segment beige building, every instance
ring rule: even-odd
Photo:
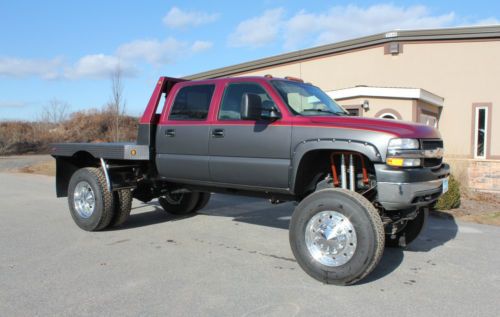
[[[452,165],[453,171],[459,180],[474,189],[500,192],[500,26],[406,31],[393,31],[280,55],[193,75],[187,78],[193,79],[270,74],[275,77],[295,76],[319,86],[353,114],[365,117],[380,117],[424,123],[438,127],[444,139],[447,161]]]

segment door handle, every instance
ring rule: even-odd
[[[174,137],[175,135],[175,129],[168,129],[165,131],[165,135],[169,137]]]
[[[212,136],[216,138],[220,138],[224,137],[224,129],[215,129],[213,130],[212,131]]]

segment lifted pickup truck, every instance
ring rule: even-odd
[[[345,110],[318,88],[295,78],[276,78],[267,76],[215,79],[193,81],[164,77],[160,77],[140,122],[137,143],[81,144],[53,144],[52,153],[57,163],[56,188],[58,197],[68,197],[70,213],[77,225],[84,230],[93,231],[123,224],[129,215],[133,198],[146,202],[157,198],[165,211],[175,214],[192,214],[206,205],[212,192],[268,197],[273,204],[288,201],[298,202],[291,219],[289,237],[292,251],[300,266],[312,277],[322,282],[342,285],[353,284],[368,275],[378,264],[385,246],[400,247],[414,241],[424,227],[429,208],[448,187],[449,166],[443,162],[443,143],[437,130],[428,126],[398,121],[350,117]],[[157,109],[162,96],[166,98],[163,109]]]

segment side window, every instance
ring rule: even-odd
[[[244,95],[248,93],[255,94],[259,95],[263,104],[267,102],[274,104],[271,98],[266,92],[263,87],[257,84],[251,83],[235,83],[227,86],[225,91],[219,112],[218,118],[221,120],[241,120],[241,102]]]
[[[210,104],[215,86],[213,85],[197,85],[195,86],[188,86],[180,89],[174,101],[169,117],[170,120],[205,120],[207,117]]]

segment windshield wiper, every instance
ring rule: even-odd
[[[345,113],[341,112],[335,112],[330,110],[322,109],[305,109],[300,113],[307,112],[316,112],[327,113],[337,115],[342,115]]]

